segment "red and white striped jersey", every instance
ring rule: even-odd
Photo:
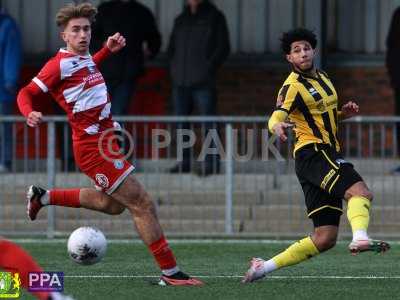
[[[79,140],[86,136],[92,136],[114,126],[110,112],[111,104],[104,79],[102,75],[99,71],[91,55],[82,56],[71,53],[64,49],[60,49],[56,55],[48,61],[38,74],[38,75],[31,80],[45,93],[49,92],[62,108],[66,111],[73,133],[73,140]]]

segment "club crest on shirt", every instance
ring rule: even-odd
[[[326,109],[326,107],[323,101],[321,101],[316,105],[318,106],[316,106],[319,111],[324,112]]]
[[[109,185],[109,181],[107,177],[103,174],[96,174],[95,177],[95,179],[98,185],[103,188],[107,188]]]
[[[119,170],[123,169],[124,165],[123,161],[121,160],[115,160],[114,163],[114,167]]]

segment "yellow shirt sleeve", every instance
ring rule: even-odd
[[[282,87],[279,92],[276,104],[276,109],[271,116],[268,123],[268,127],[269,131],[273,133],[273,128],[277,123],[285,121],[290,113],[296,109],[296,96],[298,92],[294,84],[287,84]]]
[[[268,124],[268,128],[271,133],[275,133],[273,131],[273,128],[277,123],[285,121],[288,115],[287,112],[286,112],[282,110],[278,109],[276,110],[275,110],[269,119]]]
[[[295,84],[288,84],[283,86],[279,92],[276,105],[277,108],[287,112],[289,114],[288,115],[296,109],[296,98],[298,94],[298,92],[297,88]]]

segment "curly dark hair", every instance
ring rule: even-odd
[[[311,31],[307,29],[303,28],[298,28],[285,32],[284,32],[280,40],[281,42],[281,47],[282,51],[286,54],[289,54],[291,50],[291,45],[293,42],[300,41],[306,41],[310,43],[313,49],[315,49],[317,45],[317,39],[315,34]]]

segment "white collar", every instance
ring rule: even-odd
[[[84,55],[81,55],[75,54],[69,51],[65,48],[61,48],[60,47],[59,52],[71,54],[76,56],[80,56],[78,57],[86,59],[91,57],[90,53],[87,53],[89,54],[82,56]]]

